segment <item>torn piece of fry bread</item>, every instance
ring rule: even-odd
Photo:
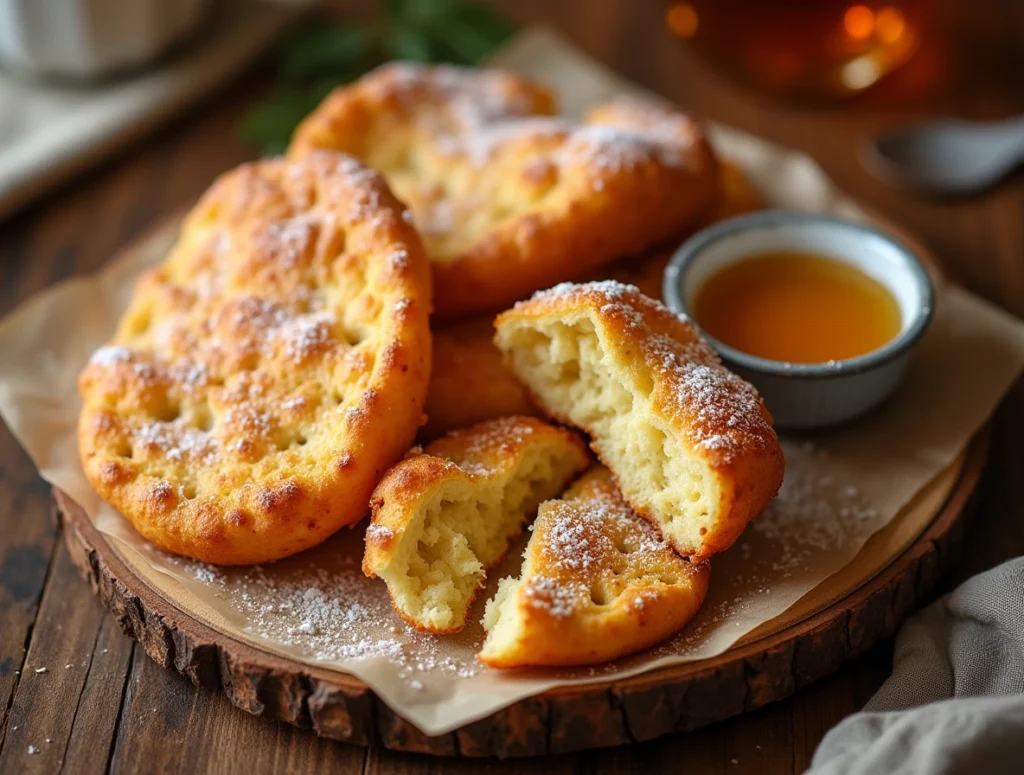
[[[607,470],[599,466],[586,473],[561,499],[543,503],[533,527],[520,577],[502,579],[496,597],[488,603],[483,623],[488,634],[478,658],[491,667],[568,666],[600,663],[653,646],[682,628],[696,614],[708,590],[709,563],[694,565],[677,555],[650,524],[634,513],[622,497]]]
[[[634,288],[611,280],[584,284],[564,284],[539,293],[496,318],[496,341],[514,372],[530,390],[538,406],[555,419],[580,428],[590,435],[592,448],[613,473],[625,497],[637,512],[654,523],[677,551],[698,561],[729,547],[776,494],[783,478],[784,458],[768,411],[753,386],[726,369],[692,324]]]
[[[541,502],[558,494],[589,462],[585,445],[575,433],[529,417],[510,417],[453,432],[429,445],[423,454],[409,457],[391,469],[377,487],[372,498],[373,521],[367,530],[363,569],[366,575],[380,577],[386,582],[395,612],[417,629],[437,633],[452,633],[464,627],[469,607],[485,580],[486,571],[503,557],[510,543],[520,535]]]

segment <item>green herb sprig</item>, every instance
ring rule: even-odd
[[[281,40],[277,53],[279,76],[277,86],[265,102],[252,109],[243,119],[240,129],[243,142],[259,148],[266,156],[283,152],[295,127],[336,86],[347,83],[380,64],[395,59],[428,63],[443,62],[475,66],[511,36],[514,29],[493,7],[471,0],[387,0],[374,20],[362,24],[312,19],[301,24]]]

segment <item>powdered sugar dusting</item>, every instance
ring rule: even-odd
[[[394,666],[393,672],[413,691],[422,691],[428,675],[443,675],[453,679],[471,677],[479,670],[472,655],[456,657],[446,653],[443,639],[419,633],[404,624],[391,609],[384,584],[367,579],[360,570],[361,531],[345,532],[319,548],[272,565],[243,568],[220,568],[179,558],[166,558],[187,585],[199,585],[207,596],[212,594],[229,613],[229,617],[251,638],[276,649],[286,648],[317,664],[347,665],[381,658]]]
[[[364,81],[370,88],[391,90],[399,100],[413,100],[422,98],[426,92],[434,92],[442,98],[442,103],[458,122],[464,132],[510,116],[530,114],[533,107],[530,94],[514,87],[514,77],[501,71],[467,68],[444,64],[428,66],[407,62],[396,62],[384,66],[377,72],[391,77],[386,80],[375,79],[373,74]],[[430,112],[422,111],[420,120],[431,121]]]
[[[557,501],[546,504],[541,518],[545,528],[544,549],[551,562],[562,569],[575,572],[601,569],[602,563],[620,552],[614,543],[615,538],[628,536],[630,554],[634,562],[654,564],[656,554],[668,550],[667,546],[653,527],[635,515],[625,502],[609,493],[600,492],[587,495],[585,501]]]
[[[134,433],[134,438],[137,444],[165,456],[171,461],[194,460],[203,464],[209,464],[214,461],[217,453],[217,442],[213,435],[179,419],[171,422],[149,422],[139,427]]]
[[[321,351],[332,341],[332,327],[338,323],[334,315],[327,313],[298,316],[288,321],[275,330],[274,335],[281,343],[288,358],[293,361],[300,362]]]
[[[667,332],[656,329],[659,320],[672,314],[661,303],[645,297],[636,286],[612,280],[584,283],[562,283],[534,294],[530,300],[518,303],[513,309],[522,309],[523,305],[577,299],[597,310],[601,316],[611,319],[633,337],[655,382],[653,390],[659,400],[667,401],[676,413],[687,418],[686,431],[693,446],[712,452],[727,461],[747,449],[774,443],[775,435],[762,411],[761,400],[756,390],[747,382],[723,367],[718,357],[683,317],[671,316],[686,326],[682,335],[670,327]]]
[[[495,462],[499,465],[510,462],[514,457],[514,450],[521,446],[534,432],[533,421],[515,417],[504,417],[478,424],[470,429],[458,430],[429,446],[426,452],[447,458],[464,471],[472,475],[487,475],[495,471]],[[448,442],[457,439],[455,443]]]
[[[559,581],[543,575],[531,577],[524,585],[521,593],[529,605],[545,611],[558,618],[564,618],[573,614],[577,609],[579,603],[588,592],[584,585],[577,582],[568,583]]]
[[[739,551],[751,555],[755,554],[750,539],[760,536],[775,546],[771,555],[774,571],[790,576],[809,560],[823,552],[834,551],[853,538],[873,532],[879,517],[878,510],[867,502],[856,485],[842,481],[829,471],[832,467],[828,452],[809,441],[786,443],[787,475],[778,496],[760,517],[752,523]]]
[[[130,361],[132,356],[131,351],[126,347],[114,345],[106,345],[95,350],[90,359],[89,363],[108,367],[116,364]]]
[[[621,300],[631,293],[640,293],[639,287],[633,285],[609,279],[585,283],[563,282],[549,288],[536,291],[529,300],[519,302],[512,308],[516,309],[528,303],[545,300],[570,299],[580,294],[590,292],[599,294],[609,302]]]
[[[389,540],[394,536],[394,532],[389,526],[375,523],[368,526],[366,530],[366,535],[367,539],[384,540]]]
[[[592,124],[577,128],[565,144],[556,154],[559,163],[566,166],[581,166],[598,175],[618,175],[654,163],[677,167],[685,164],[684,149],[671,143],[657,142],[641,133],[603,125]]]
[[[167,560],[185,582],[210,599],[250,640],[315,664],[352,670],[358,675],[376,660],[384,660],[389,681],[411,693],[450,697],[452,681],[472,680],[482,669],[474,658],[485,636],[474,615],[461,635],[438,638],[414,632],[391,611],[385,585],[365,578],[359,569],[363,550],[363,530],[340,532],[322,546],[272,565],[243,569],[218,568],[171,557]],[[598,667],[558,670],[563,678],[611,677],[624,668],[665,657],[696,657],[718,652],[770,613],[779,614],[809,589],[808,580],[841,567],[885,520],[838,461],[820,444],[787,441],[783,444],[787,459],[787,479],[777,500],[755,520],[733,548],[713,560],[709,597],[695,620],[677,636],[643,654]],[[577,601],[589,601],[589,577],[600,564],[600,539],[579,526],[607,521],[614,527],[627,508],[614,498],[597,494],[590,497],[589,508],[554,512],[550,539],[560,561],[522,590],[529,604],[559,616],[571,616]],[[643,533],[630,532],[629,556],[659,549],[660,537],[646,522],[637,522]],[[479,604],[492,595],[499,577],[518,574],[518,552],[511,552],[503,565],[490,574],[491,584]],[[628,598],[634,609],[649,606],[652,597]],[[370,526],[368,530],[385,536],[387,528]]]

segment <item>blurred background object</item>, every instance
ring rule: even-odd
[[[207,0],[0,0],[0,47],[5,53],[0,72],[0,218],[190,107],[259,57],[295,19],[295,10],[253,0],[210,0],[209,13],[202,13]]]
[[[1024,162],[1024,115],[996,122],[938,121],[886,131],[865,145],[864,151],[866,167],[888,182],[916,191],[944,195],[968,195],[978,193],[997,183]]]
[[[236,158],[281,152],[296,124],[333,88],[390,59],[478,65],[512,36],[518,24],[544,20],[600,51],[608,44],[599,31],[613,29],[631,42],[618,61],[621,70],[698,113],[821,154],[829,144],[848,140],[856,148],[892,123],[948,115],[988,120],[1024,111],[1024,56],[1018,31],[1024,24],[1024,3],[1019,0],[620,0],[317,0],[0,0],[0,217],[192,106],[258,59],[266,63],[223,95],[237,102],[224,143]],[[298,6],[311,7],[306,21],[281,38],[295,19]]]
[[[883,2],[861,2],[840,0],[669,0],[664,11],[668,30],[733,77],[770,96],[811,100],[832,100],[859,93],[908,61],[917,51],[928,29],[933,0],[887,0]]]
[[[157,58],[197,29],[209,7],[209,0],[49,0],[0,0],[0,63],[32,74],[73,78],[93,78],[146,64]]]
[[[492,4],[478,0],[389,0],[375,4],[374,12],[363,19],[350,14],[329,19],[317,18],[302,24],[283,39],[277,50],[278,84],[267,101],[246,115],[241,127],[242,139],[267,154],[283,152],[296,125],[335,87],[348,82],[386,61],[397,60],[431,63],[440,62],[471,66],[478,65],[499,46],[511,37],[515,29]]]

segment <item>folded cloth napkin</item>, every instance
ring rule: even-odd
[[[1024,773],[1024,556],[974,577],[905,623],[896,640],[893,673],[861,712],[847,718],[827,734],[816,751],[808,775],[854,775],[884,773],[899,775],[999,775],[1003,773]]]

